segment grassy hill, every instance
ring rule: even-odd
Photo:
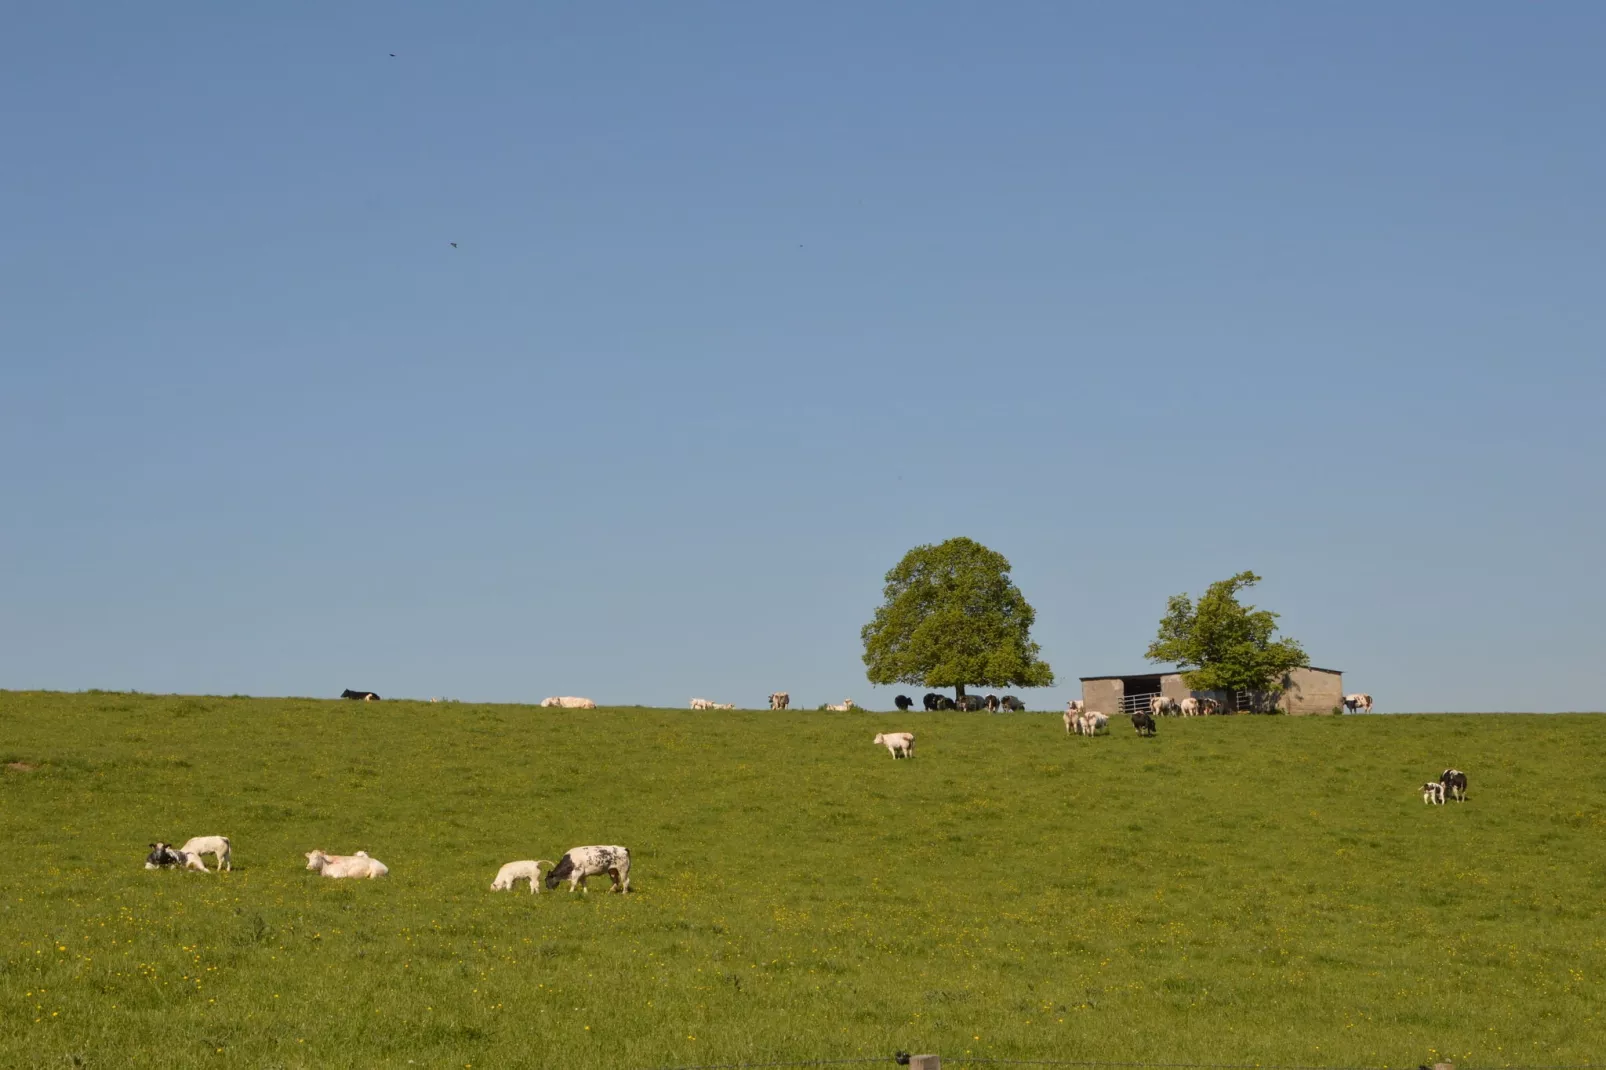
[[[1606,716],[1246,717],[1163,721],[1153,741],[1118,723],[1109,739],[1068,738],[1052,715],[689,712],[0,691],[0,1066],[124,1066],[640,1066],[886,1055],[898,1049],[1009,1058],[1410,1067],[1439,1054],[1473,1066],[1581,1063],[1606,1056]],[[627,844],[635,859],[632,896],[489,892],[497,865],[592,843]],[[142,870],[147,842],[212,833],[233,837],[236,870],[218,876]],[[392,868],[383,881],[335,882],[305,871],[303,853],[317,846],[345,854],[362,847]],[[1427,808],[1414,789],[1452,763],[1471,775],[1470,802]],[[915,730],[916,758],[898,763],[869,741],[877,730]]]

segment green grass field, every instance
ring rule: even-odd
[[[1440,1055],[1472,1067],[1580,1063],[1606,1058],[1606,717],[1584,715],[1166,719],[1152,741],[1119,722],[1108,739],[1067,738],[1056,715],[564,711],[526,707],[0,691],[0,1066],[617,1067],[888,1055],[898,1048],[957,1056],[1409,1067]],[[491,893],[497,865],[592,843],[624,843],[634,854],[633,895]],[[236,870],[218,876],[143,870],[147,842],[213,833],[232,836]],[[392,868],[383,881],[331,881],[304,870],[303,851],[365,849]],[[1415,788],[1452,763],[1470,774],[1467,804],[1424,807]],[[916,758],[899,763],[869,741],[876,730],[915,730]]]

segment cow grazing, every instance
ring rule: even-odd
[[[529,881],[530,895],[539,893],[542,880],[540,867],[544,865],[550,870],[555,867],[555,863],[545,859],[508,862],[501,866],[491,886],[492,891],[512,890],[518,880],[525,879]]]
[[[790,698],[789,693],[781,692],[774,692],[769,697],[769,708],[773,710],[785,710],[789,708]]]
[[[1422,785],[1422,795],[1424,804],[1444,805],[1445,801],[1445,785],[1439,782],[1427,782]]]
[[[885,746],[895,759],[912,757],[914,742],[914,734],[907,732],[877,734],[873,740],[873,744]]]
[[[1345,694],[1342,701],[1346,710],[1353,713],[1359,710],[1369,713],[1372,711],[1373,703],[1372,697],[1368,694],[1361,693]]]
[[[596,702],[588,698],[571,696],[548,697],[541,702],[541,707],[552,707],[582,709],[593,709],[597,708]]]
[[[1139,736],[1154,736],[1156,732],[1156,723],[1153,714],[1139,710],[1132,713],[1131,718],[1134,728]]]
[[[856,704],[850,699],[844,699],[841,704],[827,704],[825,708],[829,711],[844,712],[854,709]]]
[[[555,890],[563,880],[568,880],[571,893],[578,887],[582,892],[586,891],[586,879],[591,876],[608,874],[612,881],[611,891],[629,893],[630,853],[623,846],[588,846],[573,848],[565,853],[554,868],[549,871],[545,879],[546,887]]]
[[[209,872],[199,854],[191,854],[162,841],[149,844],[151,850],[146,859],[144,866],[147,870],[177,867],[182,870],[196,870],[202,872]]]
[[[373,692],[369,691],[358,691],[350,689],[344,689],[340,698],[344,699],[368,701],[376,701],[380,700],[380,696]]]
[[[1011,695],[1005,695],[1000,701],[1000,706],[1004,709],[1014,712],[1024,712],[1026,707],[1024,702],[1015,696]]]
[[[387,866],[360,850],[351,856],[330,855],[321,849],[305,853],[308,860],[307,868],[329,878],[362,878],[373,879],[387,875],[389,871]]]
[[[1468,781],[1465,773],[1459,770],[1451,768],[1445,770],[1441,775],[1439,781],[1448,797],[1459,802],[1465,802]]]
[[[899,695],[895,697],[895,705],[899,711],[909,711],[913,706],[913,701],[909,696],[903,695]]]
[[[217,871],[232,870],[231,851],[231,842],[227,836],[205,836],[191,838],[180,847],[181,852],[198,856],[210,853],[214,856]]]
[[[1201,712],[1199,700],[1191,696],[1181,700],[1179,704],[1179,709],[1181,716],[1188,717],[1198,716]]]

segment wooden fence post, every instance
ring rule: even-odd
[[[940,1070],[940,1056],[933,1054],[911,1055],[909,1065],[910,1070]]]

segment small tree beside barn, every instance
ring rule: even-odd
[[[1290,671],[1309,666],[1309,659],[1297,640],[1275,637],[1278,614],[1239,603],[1238,595],[1261,580],[1255,573],[1246,571],[1212,584],[1196,603],[1185,593],[1170,597],[1157,637],[1146,652],[1147,661],[1175,663],[1182,671],[1182,679],[1191,690],[1253,696],[1254,706],[1274,706]]]
[[[903,683],[934,688],[953,688],[956,699],[964,697],[966,684],[1000,688],[1052,686],[1055,676],[1029,635],[1036,614],[1009,576],[1010,564],[1003,556],[970,539],[963,537],[913,548],[885,577],[884,602],[861,632],[868,681],[875,684]]]

